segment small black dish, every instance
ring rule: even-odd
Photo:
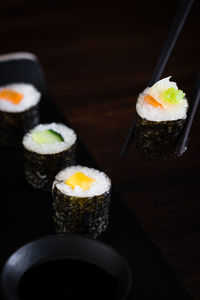
[[[1,286],[4,298],[10,300],[54,299],[59,300],[98,299],[121,300],[127,298],[131,284],[131,274],[129,266],[123,257],[111,247],[103,242],[76,235],[51,235],[32,242],[22,247],[12,254],[5,264],[2,272],[1,281]]]

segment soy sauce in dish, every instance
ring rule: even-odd
[[[27,300],[39,299],[58,300],[78,300],[82,299],[93,300],[108,299],[112,300],[116,299],[116,294],[118,283],[116,278],[112,276],[102,269],[92,264],[83,261],[62,259],[63,260],[55,260],[39,264],[29,269],[23,276],[20,282],[18,292],[21,300]]]

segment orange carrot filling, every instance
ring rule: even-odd
[[[9,101],[16,105],[20,103],[23,97],[23,94],[15,92],[15,91],[7,89],[4,89],[0,91],[0,100],[4,99],[5,100]]]
[[[159,107],[163,109],[164,109],[163,105],[160,103],[154,98],[150,95],[149,94],[145,96],[144,99],[146,101],[151,105],[155,107]]]

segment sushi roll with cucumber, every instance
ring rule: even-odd
[[[53,181],[56,174],[63,168],[75,164],[76,160],[76,151],[77,137],[74,131],[70,128],[63,124],[57,123],[51,123],[49,124],[40,124],[35,127],[27,133],[24,137],[22,142],[23,146],[24,154],[24,163],[25,175],[26,179],[33,187],[47,191],[51,191]]]
[[[139,96],[136,106],[135,131],[134,134],[135,143],[138,150],[146,156],[151,158],[156,157],[166,157],[175,156],[175,149],[177,141],[185,122],[187,116],[188,104],[184,91],[179,90],[177,84],[174,82],[170,81],[170,76],[157,82],[151,87],[145,89]]]
[[[39,123],[39,114],[38,105],[40,101],[41,94],[33,85],[25,83],[14,83],[4,86],[0,87],[0,137],[0,145],[5,146],[20,146],[24,134],[30,129]]]
[[[95,169],[77,165],[66,168],[59,172],[55,178],[52,189],[53,203],[53,218],[56,232],[61,233],[74,233],[83,234],[95,238],[105,231],[108,225],[109,210],[111,187],[111,182],[106,174]]]

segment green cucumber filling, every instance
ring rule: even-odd
[[[38,131],[32,132],[31,135],[32,139],[38,144],[52,144],[57,142],[61,142],[64,141],[64,140],[60,134],[51,129],[46,129],[48,130]]]
[[[170,102],[168,103],[175,104],[180,103],[183,99],[185,95],[185,93],[181,90],[177,90],[173,87],[169,88],[165,91],[164,91],[162,95],[165,101]]]

